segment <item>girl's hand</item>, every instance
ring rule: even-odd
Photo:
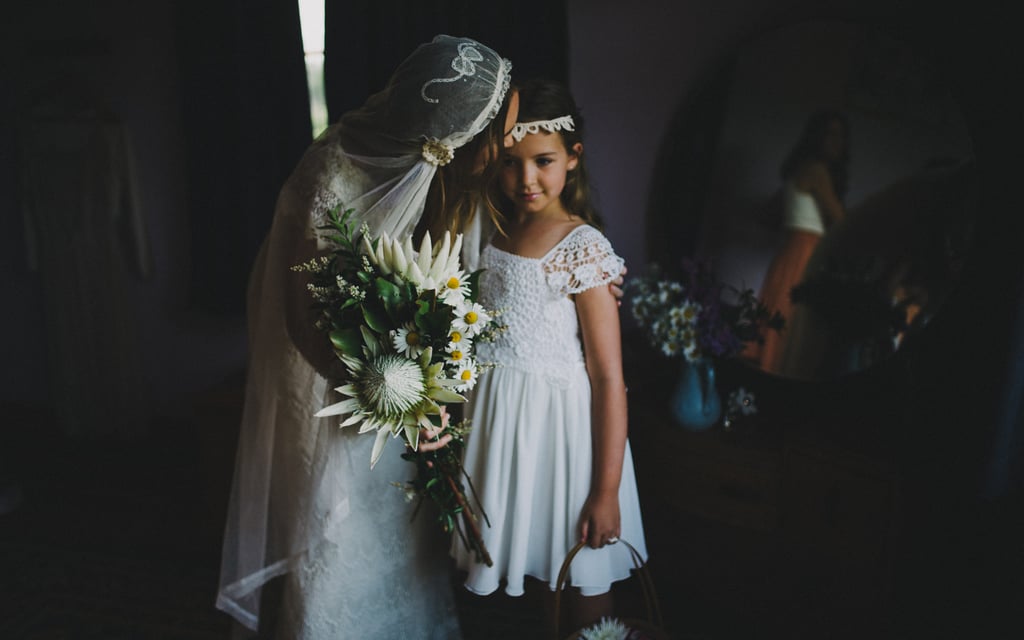
[[[579,522],[579,541],[585,542],[592,548],[600,548],[610,543],[617,541],[621,531],[619,503],[617,494],[600,495],[590,494],[581,511]]]
[[[442,448],[448,444],[452,438],[452,434],[446,434],[438,437],[448,426],[451,416],[447,413],[446,408],[442,405],[440,414],[441,418],[441,427],[421,428],[420,431],[418,451],[434,451]]]

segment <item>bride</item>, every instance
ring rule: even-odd
[[[272,226],[252,270],[248,294],[250,353],[243,415],[223,545],[221,573],[216,605],[239,622],[238,633],[290,639],[371,638],[451,639],[460,637],[444,540],[437,526],[425,513],[410,522],[413,507],[390,482],[406,480],[413,468],[394,451],[385,454],[371,473],[368,462],[373,440],[312,414],[333,401],[329,382],[337,362],[325,337],[314,329],[302,276],[289,269],[325,249],[314,233],[332,207],[355,208],[355,227],[365,221],[373,232],[399,236],[428,228],[434,236],[447,228],[465,233],[463,264],[475,270],[482,238],[487,239],[492,222],[475,212],[487,199],[485,186],[497,167],[496,158],[517,116],[517,94],[509,90],[511,64],[486,46],[469,39],[441,35],[418,47],[396,70],[385,88],[339,120],[312,144],[280,192]]]

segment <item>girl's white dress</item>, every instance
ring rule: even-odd
[[[452,553],[460,569],[469,571],[465,586],[474,593],[490,594],[506,579],[505,592],[514,596],[523,594],[524,576],[536,577],[554,587],[565,556],[577,541],[578,518],[591,486],[591,390],[585,364],[573,294],[607,284],[620,273],[623,263],[605,237],[592,226],[576,227],[542,259],[524,258],[487,245],[482,254],[481,302],[485,308],[501,311],[500,322],[508,328],[492,343],[478,343],[478,360],[498,365],[482,375],[467,407],[472,423],[464,462],[491,526],[482,523],[483,538],[494,564],[490,567],[476,561],[457,536],[453,538]],[[613,545],[600,549],[584,548],[572,562],[569,582],[587,596],[607,592],[612,582],[629,577],[633,564],[625,545]],[[644,560],[647,556],[632,459],[627,441],[619,493],[622,538],[637,548]]]

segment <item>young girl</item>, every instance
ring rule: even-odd
[[[478,563],[456,538],[451,549],[460,569],[469,571],[465,586],[475,594],[491,594],[503,580],[508,595],[521,596],[528,576],[555,587],[560,566],[570,549],[580,540],[589,543],[571,563],[573,623],[577,628],[611,613],[610,583],[627,578],[633,565],[625,545],[601,549],[623,537],[647,557],[627,430],[626,390],[623,379],[617,302],[607,284],[618,276],[624,263],[596,227],[597,217],[591,204],[583,162],[582,121],[571,96],[562,85],[536,80],[520,88],[520,117],[512,132],[515,143],[505,154],[497,180],[506,221],[482,254],[481,298],[485,307],[498,310],[507,329],[494,342],[477,345],[480,358],[498,365],[481,378],[468,407],[473,425],[464,460],[491,526],[481,525],[494,566]]]

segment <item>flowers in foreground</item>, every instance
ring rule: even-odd
[[[462,392],[472,389],[486,364],[476,362],[474,345],[477,340],[490,340],[499,329],[492,312],[476,303],[479,272],[466,275],[458,261],[463,236],[446,234],[435,244],[427,233],[416,250],[410,236],[401,240],[386,236],[372,237],[364,224],[356,240],[348,223],[352,210],[339,214],[337,209],[329,212],[323,238],[334,246],[330,255],[319,257],[292,268],[308,275],[317,327],[326,333],[342,366],[344,383],[334,389],[345,398],[316,412],[317,417],[340,416],[340,427],[356,427],[359,433],[376,433],[369,466],[376,466],[389,439],[402,438],[408,449],[402,457],[416,463],[418,476],[409,486],[419,496],[437,502],[444,530],[457,530],[465,543],[488,565],[491,561],[481,540],[476,515],[466,499],[463,480],[473,488],[460,463],[467,424],[450,427],[442,416],[445,405],[466,402]],[[447,446],[435,452],[420,452],[420,429],[443,428],[454,436]]]
[[[579,636],[581,640],[629,640],[631,632],[630,629],[621,622],[614,618],[602,617],[599,621],[591,626],[581,630]]]

